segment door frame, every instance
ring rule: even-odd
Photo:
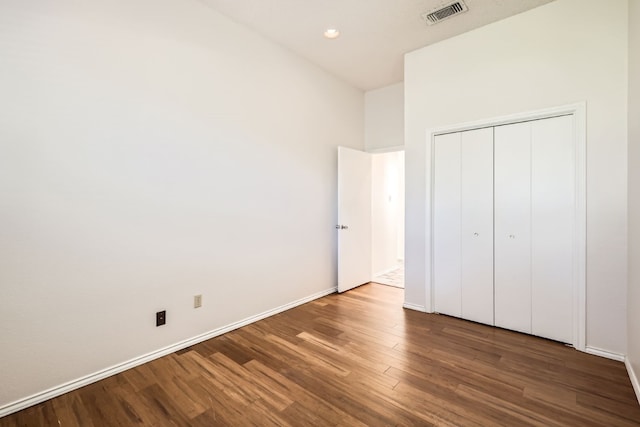
[[[426,186],[427,216],[425,226],[426,249],[425,264],[426,273],[425,294],[426,298],[425,305],[427,312],[434,313],[434,279],[433,275],[434,255],[433,223],[434,213],[434,147],[435,137],[439,135],[510,124],[569,115],[573,117],[574,139],[575,183],[575,223],[573,249],[574,257],[572,290],[573,298],[572,310],[573,328],[573,339],[571,344],[578,350],[586,352],[586,101],[577,103],[468,122],[431,128],[426,130],[426,154],[425,165],[429,171],[426,175]]]

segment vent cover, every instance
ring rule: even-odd
[[[449,18],[456,15],[467,11],[468,9],[466,5],[462,0],[451,2],[432,11],[426,12],[421,15],[428,25],[432,25],[436,23],[440,22]]]

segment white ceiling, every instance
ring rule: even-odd
[[[444,0],[201,0],[206,4],[232,19],[253,29],[257,32],[309,60],[360,89],[369,90],[403,81],[403,55],[408,52],[536,7],[553,0],[465,0],[469,11],[429,27],[421,18],[421,14],[449,2]],[[323,30],[331,26],[338,28],[342,34],[338,39],[328,40],[323,37]]]

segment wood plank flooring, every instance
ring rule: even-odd
[[[444,316],[427,314],[401,309],[403,290],[371,283],[341,295],[331,295],[194,346],[0,419],[1,426],[275,426],[640,426],[640,408],[623,364],[576,351],[562,344]]]

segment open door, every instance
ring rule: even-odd
[[[338,291],[343,292],[363,284],[370,282],[372,271],[372,256],[371,247],[372,243],[371,214],[371,179],[372,163],[371,154],[343,147],[338,147],[338,225],[336,226],[338,234]]]

